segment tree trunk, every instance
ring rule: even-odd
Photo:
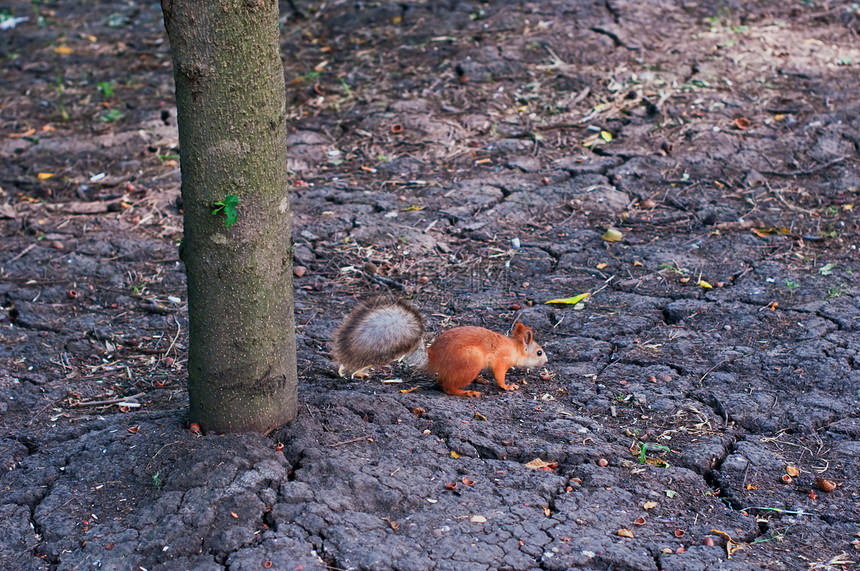
[[[215,1],[162,0],[164,19],[172,49],[178,113],[184,216],[184,236],[181,253],[187,272],[189,307],[189,420],[208,432],[254,431],[265,432],[296,417],[297,380],[293,310],[291,224],[287,181],[285,85],[279,42],[277,0],[223,0]],[[238,198],[235,224],[230,225],[230,194]],[[213,214],[219,201],[229,205]]]

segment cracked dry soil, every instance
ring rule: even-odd
[[[289,102],[301,410],[296,421],[272,435],[196,436],[184,428],[187,325],[183,271],[177,259],[179,171],[170,57],[157,5],[125,2],[14,2],[2,13],[31,19],[1,32],[0,245],[0,515],[0,568],[65,570],[448,569],[601,569],[630,570],[853,569],[860,558],[860,298],[858,294],[860,95],[857,5],[849,2],[544,1],[300,3],[282,5],[282,38]],[[382,293],[408,296],[425,314],[431,334],[456,324],[479,324],[502,332],[519,316],[551,355],[547,373],[510,372],[522,389],[509,395],[488,384],[479,400],[447,397],[427,378],[392,366],[368,381],[338,379],[325,349],[333,327],[358,299]],[[543,302],[593,291],[580,308]],[[620,242],[601,239],[610,225],[622,232]],[[549,464],[542,470],[525,465],[538,457]]]

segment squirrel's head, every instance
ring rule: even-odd
[[[518,321],[515,325],[512,337],[522,344],[522,349],[523,353],[517,361],[515,366],[522,367],[539,367],[545,365],[548,361],[545,351],[534,340],[532,328],[531,328]]]

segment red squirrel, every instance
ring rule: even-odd
[[[406,301],[373,300],[362,304],[352,311],[334,333],[332,353],[335,361],[340,364],[339,374],[366,378],[371,367],[385,365],[402,358],[408,363],[435,374],[444,392],[455,396],[478,397],[480,392],[463,390],[485,369],[491,370],[499,387],[506,391],[518,389],[518,385],[505,383],[506,372],[512,367],[541,367],[549,361],[544,351],[534,340],[532,329],[519,322],[515,324],[512,336],[508,337],[480,327],[471,326],[455,327],[444,332],[426,349],[423,340],[424,329],[422,315]]]

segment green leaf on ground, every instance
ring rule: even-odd
[[[555,299],[544,302],[544,304],[569,304],[574,305],[578,303],[591,295],[587,292],[572,297],[562,298]]]

